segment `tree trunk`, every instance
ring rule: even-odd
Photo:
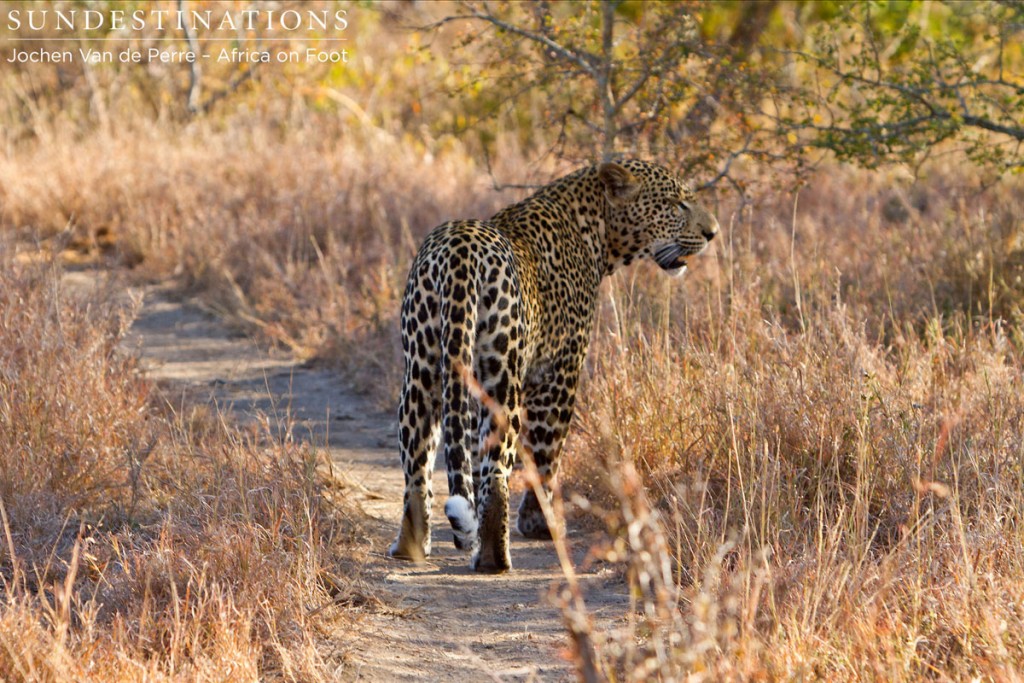
[[[621,0],[602,0],[601,4],[602,16],[602,41],[601,62],[598,69],[598,80],[597,84],[602,108],[602,161],[609,161],[614,156],[618,132],[618,123],[616,119],[616,105],[613,68],[614,60],[614,34],[615,12]]]

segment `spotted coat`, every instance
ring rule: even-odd
[[[399,409],[400,449],[405,478],[404,508],[400,532],[388,554],[417,561],[430,554],[431,474],[437,452],[444,453],[450,494],[445,507],[457,548],[472,551],[471,567],[481,572],[510,569],[508,476],[518,452],[531,453],[547,491],[558,470],[559,453],[573,414],[578,381],[594,324],[600,280],[639,258],[649,258],[674,276],[685,270],[685,259],[704,250],[719,228],[717,220],[694,200],[693,191],[666,169],[643,161],[633,160],[584,168],[552,183],[487,220],[452,221],[435,228],[425,240],[410,270],[401,316],[405,371]],[[518,510],[517,530],[526,537],[551,538],[537,495],[527,491]]]

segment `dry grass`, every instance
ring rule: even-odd
[[[59,268],[13,262],[13,248],[3,248],[0,287],[4,324],[0,328],[0,450],[5,454],[0,483],[3,540],[0,561],[0,678],[7,680],[55,681],[174,680],[326,680],[345,663],[346,655],[336,636],[350,626],[344,610],[318,608],[347,602],[342,576],[359,527],[354,513],[339,505],[318,470],[320,458],[307,446],[232,429],[206,408],[172,412],[117,347],[133,309],[110,298],[78,297],[61,287]]]
[[[586,633],[586,609],[569,600],[568,619],[601,676],[618,679],[1020,680],[1024,666],[1024,357],[1024,189],[1012,180],[979,191],[976,178],[957,168],[934,167],[919,181],[830,167],[797,196],[781,194],[738,209],[728,197],[718,207],[724,235],[680,285],[641,265],[609,281],[563,479],[610,528],[608,556],[626,567],[638,604],[610,636]],[[8,246],[0,276],[0,451],[7,454],[0,481],[5,518],[0,554],[4,605],[0,619],[0,678],[58,680],[254,678],[325,679],[344,659],[324,632],[339,610],[309,611],[339,599],[340,549],[350,529],[344,513],[331,505],[308,448],[231,431],[216,415],[167,413],[115,346],[131,311],[69,298],[54,271],[13,265]],[[316,87],[306,100],[241,95],[247,107],[186,123],[114,95],[134,92],[125,78],[85,94],[64,90],[61,103],[77,102],[75,126],[39,102],[14,126],[24,102],[2,106],[10,134],[0,159],[0,230],[59,252],[66,247],[133,267],[138,278],[178,278],[184,290],[303,357],[334,363],[362,377],[388,404],[398,383],[397,317],[406,269],[423,234],[447,217],[487,215],[516,196],[495,191],[462,142],[403,127],[399,111],[420,101],[399,89],[437,79],[362,39],[359,49],[410,73],[348,72],[360,102],[381,102],[380,112],[324,107]],[[531,168],[514,140],[503,140],[496,177],[518,181],[556,170]],[[93,122],[85,112],[97,97],[104,115]]]
[[[978,193],[953,170],[914,184],[835,168],[795,198],[783,197],[735,212],[726,199],[718,209],[728,227],[710,255],[696,261],[683,289],[646,267],[630,270],[609,281],[566,471],[568,484],[607,508],[616,553],[642,588],[648,559],[668,561],[676,581],[647,592],[622,633],[595,646],[605,676],[792,677],[916,679],[925,676],[1014,678],[1024,655],[1020,641],[1022,462],[1020,188],[1010,182]],[[2,162],[7,227],[59,244],[104,225],[113,249],[147,277],[178,276],[188,290],[299,353],[363,372],[387,403],[397,386],[396,318],[405,269],[421,236],[435,223],[456,215],[485,215],[503,202],[458,146],[427,157],[399,138],[371,134],[312,143],[300,132],[282,139],[197,125],[184,143],[156,130],[118,142],[119,154],[104,157],[111,140],[29,147]],[[321,671],[314,625],[258,592],[241,596],[224,586],[268,569],[250,558],[216,572],[193,560],[173,571],[150,564],[114,583],[126,598],[113,613],[160,614],[166,647],[158,657],[137,643],[158,637],[117,625],[117,646],[165,671],[217,661],[216,647],[247,660],[250,672]],[[92,455],[82,474],[64,474],[69,500],[103,499],[107,507],[83,517],[81,503],[63,503],[39,517],[62,520],[75,508],[66,529],[42,535],[68,564],[79,520],[142,515],[124,482],[131,453],[147,452],[154,437],[133,422],[104,420],[117,466]],[[164,591],[202,591],[204,605],[224,600],[249,638],[219,621],[207,655],[174,649],[203,629],[156,607],[145,587],[159,570]],[[264,537],[273,517],[257,517],[239,493],[245,516],[227,532],[174,538],[164,517],[137,546],[146,557],[180,557],[179,547],[222,548],[234,534],[254,534],[273,547],[284,540]],[[294,553],[273,570],[311,605],[325,598],[307,570],[294,575]],[[40,606],[39,588],[29,581],[9,612],[20,630]],[[211,519],[199,500],[167,518],[192,530]],[[98,648],[85,634],[108,633],[83,617],[72,647]],[[232,465],[248,447],[230,441],[212,449]],[[146,406],[145,391],[134,378],[117,396]],[[82,322],[82,332],[120,327],[116,316]],[[42,548],[29,562],[39,566],[49,547],[20,535],[16,546]],[[306,541],[307,565],[322,562],[323,544]],[[94,368],[119,367],[107,344]],[[223,481],[189,481],[191,490],[220,489]],[[120,495],[111,496],[108,471],[119,473]],[[510,152],[505,178],[524,168]],[[119,417],[137,414],[115,403],[105,410]],[[50,361],[52,376],[32,383],[61,387]],[[634,483],[601,493],[604,481]],[[6,329],[33,329],[22,320]],[[106,404],[93,400],[83,414]]]
[[[1014,678],[1021,663],[1022,509],[1021,282],[1021,190],[1009,182],[978,194],[953,170],[914,184],[837,169],[794,197],[734,211],[725,200],[718,211],[729,226],[711,254],[696,262],[683,290],[649,268],[632,269],[609,282],[566,472],[568,484],[603,506],[632,578],[642,587],[646,557],[669,561],[676,583],[651,592],[620,634],[595,646],[604,674],[639,680],[647,676],[878,678],[912,680],[925,676]],[[118,154],[103,156],[110,139],[25,148],[2,162],[6,226],[57,245],[105,225],[112,248],[146,277],[178,276],[188,290],[296,352],[363,372],[387,403],[397,386],[396,318],[406,266],[422,234],[447,216],[487,214],[503,202],[458,146],[428,157],[398,138],[373,134],[311,142],[300,131],[284,139],[196,125],[185,144],[156,129],[117,142]],[[73,371],[130,374],[109,404],[95,399],[80,408],[82,417],[108,410],[100,447],[90,446],[88,429],[56,425],[56,434],[11,435],[11,444],[74,442],[83,460],[72,472],[61,454],[9,481],[51,481],[39,519],[69,519],[63,530],[15,531],[23,565],[44,566],[50,549],[70,567],[79,522],[115,524],[156,515],[130,538],[138,569],[90,584],[117,591],[122,600],[81,598],[75,629],[41,617],[40,582],[10,575],[12,634],[35,618],[48,638],[31,663],[79,661],[83,647],[103,661],[98,641],[164,672],[216,670],[229,652],[245,670],[299,676],[324,671],[314,623],[259,589],[238,594],[246,576],[271,576],[291,587],[289,605],[327,601],[313,571],[332,547],[299,527],[314,502],[315,479],[299,479],[304,497],[253,506],[235,482],[269,466],[247,461],[253,444],[192,438],[182,424],[158,439],[148,423],[128,418],[145,412],[147,390],[95,336],[124,325],[95,311],[81,323],[73,348],[96,348],[95,364],[79,363]],[[183,508],[138,506],[167,488],[140,493],[124,482],[154,442],[219,462],[187,490],[235,490],[236,520],[196,499]],[[238,535],[282,551],[219,564]],[[61,367],[50,360],[32,366],[53,373],[22,384],[61,388]],[[193,618],[170,609],[185,591],[207,607]],[[293,445],[270,457],[275,469],[310,456]],[[287,505],[294,529],[281,533],[274,505]],[[5,329],[46,338],[27,321],[13,319]],[[7,503],[20,521],[38,502]],[[155,473],[170,463],[150,454],[147,467]],[[524,168],[510,153],[505,177]],[[59,611],[59,590],[49,589],[49,609]],[[604,481],[634,483],[602,494]],[[49,349],[23,340],[10,347]]]
[[[728,229],[718,251],[689,276],[685,299],[642,271],[609,286],[607,329],[598,339],[568,474],[609,510],[602,515],[618,540],[610,552],[630,562],[630,577],[648,604],[619,635],[597,648],[607,672],[631,681],[650,678],[885,680],[953,679],[1018,680],[1024,661],[1024,548],[1020,512],[1024,507],[1024,372],[1020,332],[1021,190],[1015,185],[971,198],[942,176],[926,184],[928,212],[914,211],[901,226],[886,224],[869,179],[852,175],[806,190],[794,222],[766,208]],[[659,597],[643,592],[664,560],[676,568],[678,587]],[[649,526],[663,530],[664,546],[636,532]],[[633,646],[638,633],[647,647]]]
[[[320,358],[340,362],[386,388],[382,395],[395,396],[399,364],[394,354],[378,354],[380,347],[391,348],[405,272],[423,235],[432,226],[455,215],[489,215],[503,200],[487,190],[486,180],[458,147],[434,157],[381,132],[353,140],[335,129],[327,142],[308,138],[309,130],[278,140],[261,127],[250,131],[241,125],[226,133],[197,125],[180,141],[155,128],[129,137],[38,145],[0,161],[0,194],[6,223],[26,237],[63,247],[66,243],[108,252],[149,278],[179,277],[184,288],[238,323],[255,328],[303,358]],[[320,132],[337,122],[323,121]]]

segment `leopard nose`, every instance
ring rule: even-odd
[[[712,222],[710,226],[702,230],[702,234],[709,243],[718,233],[719,229],[719,225],[716,219],[712,218]]]

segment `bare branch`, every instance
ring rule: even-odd
[[[962,121],[966,124],[978,128],[1002,134],[1012,138],[1018,141],[1024,141],[1024,128],[1020,127],[1013,127],[1002,125],[982,117],[974,116],[964,116]],[[952,118],[948,113],[942,118]]]
[[[542,45],[560,57],[572,63],[592,77],[597,79],[597,71],[592,64],[597,58],[589,53],[575,51],[556,42],[547,36],[537,32],[528,30],[505,21],[493,15],[488,8],[483,11],[468,3],[464,5],[470,13],[463,15],[456,15],[445,17],[431,24],[428,28],[433,29],[445,24],[459,21],[474,20],[484,21],[491,24],[500,29]]]

